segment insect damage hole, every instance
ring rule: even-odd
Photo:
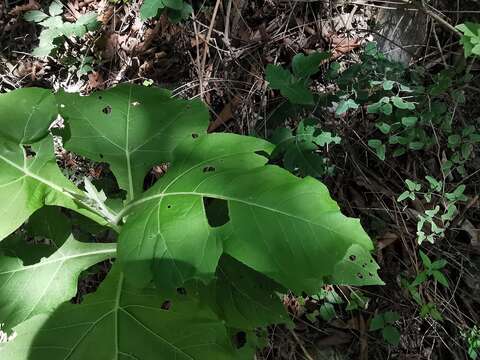
[[[238,331],[234,336],[233,342],[236,348],[239,349],[245,346],[247,341],[247,334],[243,331]]]
[[[203,168],[203,172],[205,173],[209,172],[213,172],[217,169],[213,166],[206,166]]]
[[[203,197],[203,201],[204,207],[208,222],[211,227],[219,227],[226,224],[230,221],[228,203],[226,200],[219,199],[206,197]]]
[[[171,309],[171,305],[172,305],[170,300],[167,300],[163,302],[161,306],[161,309],[165,310],[169,310]]]
[[[107,115],[111,114],[112,108],[110,105],[108,105],[102,109],[102,112]]]
[[[30,158],[34,158],[36,156],[36,152],[34,151],[33,150],[31,146],[27,145],[23,145],[23,149],[24,147],[26,157],[30,159]]]

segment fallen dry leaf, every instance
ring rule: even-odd
[[[17,16],[22,14],[27,11],[36,10],[40,9],[40,6],[38,2],[34,0],[29,0],[28,4],[15,6],[9,13],[9,14],[13,16]]]

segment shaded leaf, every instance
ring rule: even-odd
[[[8,329],[37,314],[52,311],[60,304],[71,299],[77,293],[77,280],[80,272],[99,262],[115,256],[116,244],[91,244],[81,243],[70,237],[68,241],[57,251],[51,256],[34,265],[24,266],[18,258],[0,257],[0,318]]]
[[[223,323],[211,311],[201,306],[195,301],[188,298],[167,298],[157,294],[156,290],[149,288],[141,290],[127,286],[119,269],[115,265],[96,293],[87,296],[83,303],[79,305],[66,303],[59,307],[51,316],[39,315],[16,327],[17,337],[2,349],[2,360],[27,360],[47,358],[51,360],[76,359],[131,359],[154,360],[162,359],[227,360],[242,358],[235,354]]]
[[[268,64],[266,68],[266,79],[269,83],[271,88],[279,90],[281,94],[294,104],[310,105],[314,104],[313,95],[303,79],[296,79],[288,70],[276,65]]]

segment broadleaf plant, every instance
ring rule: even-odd
[[[118,253],[115,243],[90,243],[69,239],[47,258],[27,265],[1,247],[0,270],[0,322],[5,322],[18,333],[17,338],[0,347],[2,360],[71,358],[212,359],[250,358],[258,341],[256,329],[270,324],[290,322],[279,297],[289,291],[317,294],[324,284],[383,284],[377,274],[378,266],[371,257],[372,242],[357,220],[344,216],[324,185],[312,177],[300,178],[277,166],[269,164],[274,145],[262,139],[231,134],[207,134],[208,112],[200,102],[175,99],[165,90],[133,85],[121,85],[89,96],[61,92],[55,95],[43,89],[23,89],[0,95],[0,198],[5,202],[0,222],[0,239],[15,238],[25,221],[29,233],[38,231],[40,236],[61,238],[68,227],[47,232],[34,217],[42,215],[44,206],[58,206],[71,216],[76,212],[118,233]],[[64,118],[65,128],[60,134],[65,148],[91,160],[107,163],[126,197],[111,202],[107,192],[86,180],[80,189],[63,176],[56,163],[50,126],[59,114]],[[107,258],[116,258],[113,268],[96,293],[87,296],[82,304],[60,303],[75,295],[74,285],[80,271]],[[150,188],[144,191],[144,179],[152,166],[164,164],[167,170]],[[247,344],[239,348],[231,339],[238,330],[247,333]],[[20,235],[13,243],[16,249],[23,244]]]

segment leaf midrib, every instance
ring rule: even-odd
[[[116,244],[111,244],[109,249],[107,249],[92,251],[80,254],[70,255],[57,258],[50,260],[47,259],[36,264],[25,266],[22,265],[22,268],[13,270],[0,272],[0,275],[3,275],[13,273],[17,273],[34,269],[40,267],[49,265],[54,264],[59,262],[63,264],[67,261],[77,258],[86,257],[95,255],[108,254],[108,253],[115,254],[116,252]]]

